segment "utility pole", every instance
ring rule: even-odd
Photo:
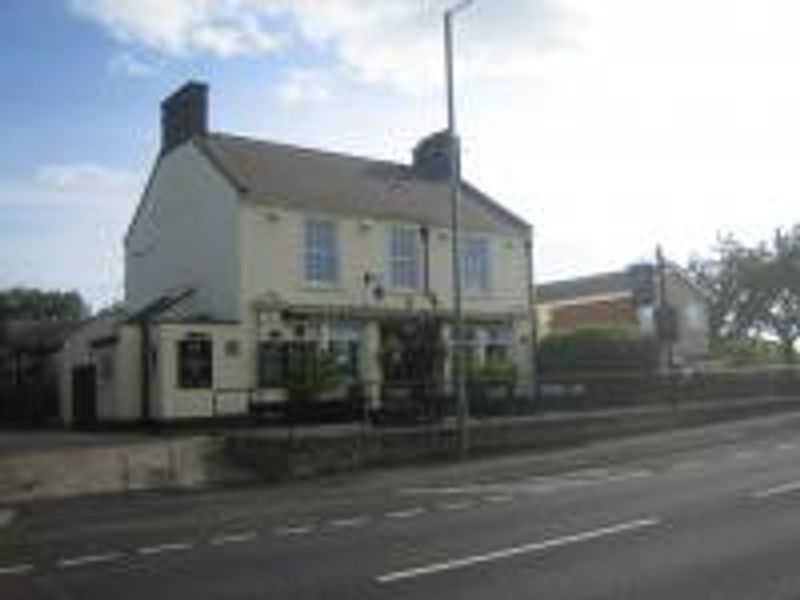
[[[661,245],[656,246],[656,257],[658,288],[658,304],[657,321],[660,343],[662,344],[664,367],[667,374],[670,375],[672,371],[674,360],[673,356],[674,328],[672,309],[667,296],[666,273],[666,262]]]
[[[463,348],[463,322],[460,226],[461,181],[460,164],[460,143],[457,132],[456,125],[453,74],[453,46],[452,23],[454,15],[470,6],[473,0],[464,0],[444,12],[444,29],[446,93],[448,128],[447,126],[452,224],[452,286],[454,318],[452,337],[453,359],[453,380],[456,396],[459,450],[461,456],[465,457],[469,451],[469,407],[466,388]]]

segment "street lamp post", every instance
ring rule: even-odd
[[[473,0],[464,0],[444,12],[444,29],[446,92],[448,127],[449,183],[450,187],[452,222],[452,270],[454,323],[452,336],[453,360],[453,377],[456,397],[459,449],[461,456],[467,456],[469,449],[469,405],[466,391],[463,336],[462,278],[461,265],[460,222],[461,183],[460,162],[460,144],[456,128],[453,76],[453,46],[452,23],[454,15],[470,6]]]

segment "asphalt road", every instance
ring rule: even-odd
[[[337,598],[379,598],[716,599],[800,599],[800,415],[784,416],[645,437],[544,456],[519,456],[452,465],[379,472],[282,487],[85,499],[0,507],[15,517],[0,529],[0,599],[14,599]]]

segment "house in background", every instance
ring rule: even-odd
[[[646,335],[656,335],[656,307],[660,304],[658,271],[653,265],[637,265],[627,270],[616,271],[545,283],[536,286],[536,312],[539,337],[588,325],[632,325]],[[707,359],[709,354],[708,300],[704,291],[677,265],[667,263],[664,270],[665,303],[674,308],[675,322],[674,362],[678,365],[696,364]]]
[[[286,376],[292,362],[319,348],[330,351],[350,380],[360,385],[373,408],[381,404],[387,384],[411,380],[422,329],[446,346],[452,344],[451,213],[449,190],[449,137],[441,132],[423,139],[414,150],[412,165],[385,162],[213,132],[208,130],[207,85],[191,82],[162,102],[162,148],[125,238],[125,311],[87,324],[70,339],[65,350],[62,383],[62,413],[67,421],[91,422],[201,418],[245,413],[252,398],[278,402],[286,398]],[[515,363],[520,387],[527,389],[532,382],[531,227],[488,196],[464,181],[462,185],[462,271],[465,323],[471,364],[478,367],[490,357]],[[433,375],[446,392],[450,387],[451,363],[446,358]]]

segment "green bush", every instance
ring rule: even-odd
[[[540,373],[592,372],[648,371],[656,368],[658,355],[656,342],[653,338],[644,336],[634,326],[608,325],[597,325],[576,328],[572,330],[554,333],[544,338],[540,343],[537,356]]]

